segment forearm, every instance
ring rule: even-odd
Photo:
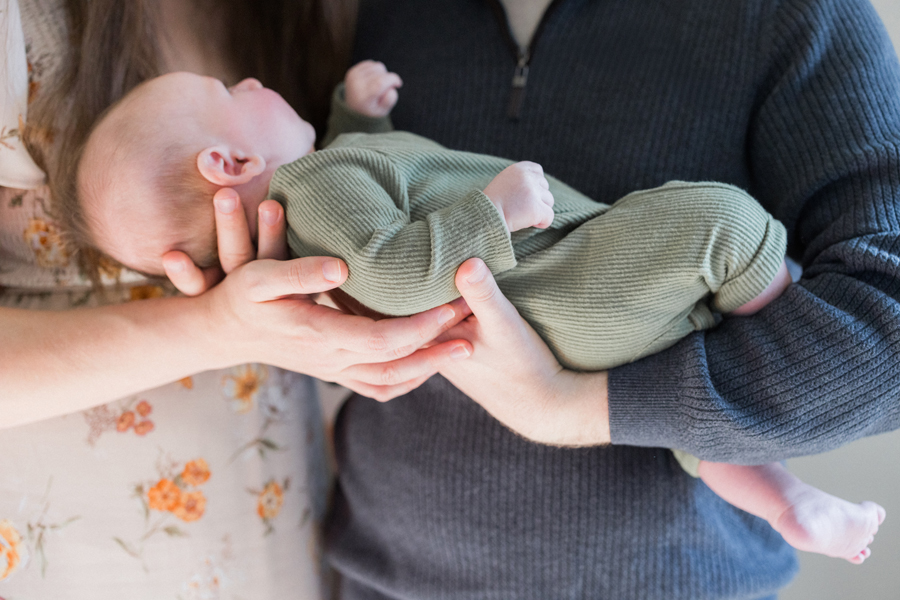
[[[62,311],[0,310],[0,427],[12,426],[84,409],[184,377],[193,373],[228,364],[231,358],[207,325],[205,302],[197,298],[167,298],[96,308]]]
[[[791,254],[802,259],[805,276],[765,309],[751,318],[728,319],[712,332],[691,335],[670,350],[610,373],[610,406],[613,442],[678,448],[715,461],[759,463],[828,450],[860,437],[900,427],[900,236],[896,207],[900,194],[900,71],[891,45],[869,3],[855,0],[827,3],[816,0],[790,0],[781,4],[761,38],[770,71],[760,104],[749,125],[748,164],[752,165],[755,197],[789,228]]]

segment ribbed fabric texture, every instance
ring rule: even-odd
[[[607,370],[666,348],[689,333],[715,324],[708,303],[723,313],[733,310],[758,296],[773,279],[785,255],[786,230],[742,190],[722,184],[673,182],[656,189],[631,194],[610,207],[589,199],[549,177],[557,218],[546,230],[526,229],[508,235],[500,215],[482,190],[511,161],[494,157],[448,150],[410,133],[341,135],[330,147],[277,169],[268,194],[286,207],[289,245],[296,256],[336,256],[348,263],[349,277],[341,289],[367,307],[383,314],[399,316],[419,313],[459,297],[453,278],[459,265],[472,256],[482,258],[497,277],[500,289],[542,336],[565,367],[581,370]]]
[[[692,334],[669,349],[609,372],[613,436],[617,447],[567,450],[542,447],[518,439],[438,376],[405,397],[383,404],[354,395],[345,406],[335,427],[340,481],[327,538],[329,558],[346,578],[344,598],[636,599],[673,600],[766,598],[786,584],[796,566],[792,552],[766,524],[730,507],[676,466],[669,452],[636,445],[680,447],[704,458],[759,463],[826,449],[900,425],[900,239],[900,71],[894,51],[871,6],[863,0],[667,0],[645,4],[631,0],[558,0],[550,10],[534,48],[519,121],[506,118],[515,61],[490,2],[477,0],[368,0],[360,12],[357,57],[382,60],[405,80],[393,124],[451,148],[539,162],[547,172],[601,203],[672,181],[720,181],[746,189],[787,227],[790,252],[805,268],[803,280],[753,318],[727,320],[708,332]]]

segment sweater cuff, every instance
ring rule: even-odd
[[[345,97],[345,86],[343,82],[335,87],[331,101],[331,109],[328,120],[326,134],[322,141],[322,148],[329,146],[338,136],[344,133],[386,133],[394,130],[390,117],[370,117],[359,113],[353,110],[347,105]]]
[[[451,223],[466,227],[469,231],[455,231],[444,229],[442,235],[447,236],[447,245],[451,245],[454,239],[472,241],[467,245],[473,252],[463,260],[473,257],[481,258],[495,276],[516,266],[517,262],[509,233],[504,220],[491,200],[481,190],[473,190],[460,201],[441,211],[444,223]]]
[[[768,220],[765,227],[765,232],[757,253],[742,272],[722,285],[714,297],[713,308],[722,313],[728,313],[751,301],[761,294],[775,278],[785,258],[787,239],[785,227],[771,215],[767,215]]]
[[[611,439],[611,444],[650,447],[683,448],[685,436],[689,436],[690,427],[681,418],[681,404],[674,390],[678,388],[678,383],[681,379],[678,374],[679,367],[667,358],[681,353],[676,350],[682,345],[695,343],[701,334],[695,333],[682,340],[666,351],[648,356],[640,360],[611,369],[608,373],[608,403]]]

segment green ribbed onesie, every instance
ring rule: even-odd
[[[587,371],[608,369],[662,350],[693,331],[714,326],[713,312],[728,313],[759,295],[773,279],[786,253],[786,229],[742,190],[725,184],[672,182],[655,189],[631,193],[610,206],[593,201],[551,177],[547,178],[555,200],[553,224],[545,230],[530,228],[508,234],[498,211],[481,190],[512,161],[494,157],[448,150],[432,141],[404,132],[377,134],[345,134],[327,147],[276,170],[269,196],[284,204],[288,225],[288,243],[297,256],[335,256],[345,260],[350,275],[341,289],[367,307],[387,315],[409,315],[446,303],[459,296],[453,280],[457,269],[467,258],[481,257],[494,274],[500,289],[547,343],[564,367]],[[696,471],[679,456],[688,473]]]

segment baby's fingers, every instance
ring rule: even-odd
[[[552,224],[555,214],[551,207],[543,203],[542,207],[538,211],[538,222],[534,227],[543,229],[548,227]]]
[[[369,81],[367,86],[370,97],[379,99],[380,104],[382,97],[392,91],[396,97],[396,89],[402,87],[402,80],[396,73],[388,73],[374,77]]]

